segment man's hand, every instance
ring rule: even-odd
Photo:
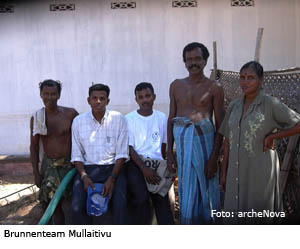
[[[35,173],[34,176],[34,181],[37,187],[40,188],[41,186],[41,177],[40,173]]]
[[[176,172],[177,165],[176,164],[176,160],[175,160],[173,152],[168,152],[167,157],[167,167],[170,172]]]
[[[212,154],[208,161],[206,165],[205,166],[204,172],[206,177],[209,179],[211,179],[215,177],[217,172],[217,156],[213,155]]]
[[[268,135],[267,135],[264,140],[263,152],[266,152],[267,149],[270,149],[275,150],[275,140],[273,138],[272,134]]]
[[[161,179],[154,170],[147,167],[143,167],[142,172],[148,183],[155,185],[158,185]]]
[[[89,185],[94,191],[95,189],[95,187],[93,181],[87,176],[89,175],[84,175],[82,179],[84,185],[84,189],[87,193],[88,189]]]
[[[109,202],[111,198],[113,193],[115,181],[115,179],[114,179],[110,176],[103,185],[102,190],[102,194],[105,198],[108,194],[109,196]]]

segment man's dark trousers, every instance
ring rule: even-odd
[[[130,197],[129,201],[129,205],[132,206],[133,211],[131,216],[132,224],[139,224],[141,225],[150,224],[151,216],[151,212],[149,200],[149,196],[150,196],[154,207],[158,225],[170,225],[174,224],[174,222],[169,200],[168,193],[164,198],[158,194],[149,193],[144,177],[140,169],[131,161],[125,164],[125,168],[127,176],[128,193]]]
[[[129,224],[129,218],[127,206],[127,181],[123,170],[121,170],[114,185],[114,189],[111,201],[112,201],[113,214],[113,224],[120,225],[124,225]],[[92,216],[88,216],[86,211],[87,193],[84,189],[83,183],[81,179],[79,174],[77,173],[74,180],[73,189],[72,208],[71,206],[72,215],[72,224],[80,224],[78,225],[92,224]],[[114,165],[86,165],[85,170],[90,179],[95,183],[105,183],[105,182],[111,174]]]

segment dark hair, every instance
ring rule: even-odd
[[[190,43],[184,47],[183,52],[183,61],[186,62],[186,60],[185,56],[186,52],[191,51],[197,48],[200,48],[202,52],[202,54],[203,58],[206,62],[209,56],[210,55],[208,50],[206,46],[201,43],[195,42],[192,43]]]
[[[92,85],[89,89],[89,96],[91,96],[91,93],[94,91],[105,91],[107,95],[107,97],[109,97],[110,91],[109,87],[107,85],[101,84],[96,84]]]
[[[136,86],[134,92],[136,96],[136,92],[139,91],[149,88],[151,91],[153,95],[154,93],[154,89],[151,83],[146,82],[142,82],[140,83]]]
[[[39,83],[40,92],[42,92],[44,86],[48,86],[53,87],[51,86],[56,86],[59,94],[60,95],[62,87],[61,85],[62,85],[60,81],[56,81],[51,79],[46,79],[48,80],[44,80],[44,81]]]
[[[263,78],[264,72],[263,66],[259,63],[255,61],[251,61],[242,66],[241,70],[240,68],[240,73],[245,69],[246,69],[250,68],[254,70],[256,74],[259,78]]]

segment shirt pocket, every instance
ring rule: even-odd
[[[111,155],[115,155],[116,153],[116,144],[117,140],[116,137],[112,136],[108,136],[110,135],[106,136],[105,141],[106,147],[105,145],[105,150],[107,154]]]

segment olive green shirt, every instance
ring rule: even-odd
[[[264,94],[261,90],[249,107],[244,116],[242,117],[244,97],[231,102],[219,131],[219,133],[229,139],[230,150],[229,155],[229,161],[227,173],[224,211],[230,212],[230,218],[226,218],[227,223],[266,223],[263,218],[254,219],[249,216],[246,220],[237,216],[243,212],[247,212],[251,211],[258,212],[270,212],[281,211],[280,207],[279,184],[279,161],[276,151],[269,149],[264,153],[263,148],[264,138],[270,133],[276,131],[276,129],[287,129],[292,127],[298,123],[300,119],[299,115],[282,103],[276,98]]]

